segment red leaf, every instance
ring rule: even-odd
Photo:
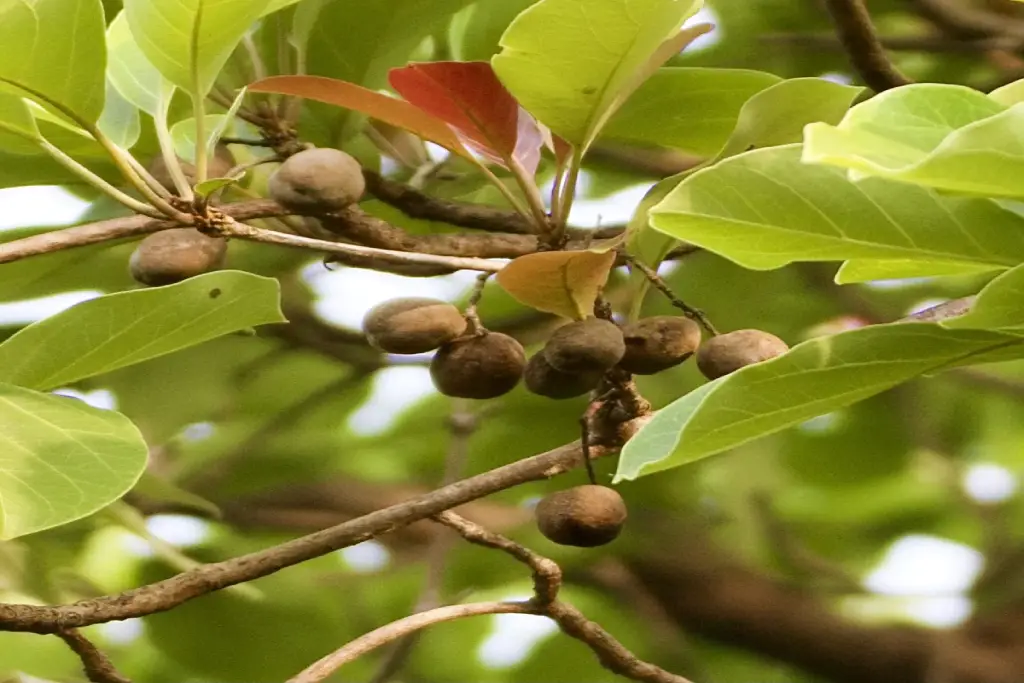
[[[531,175],[535,172],[542,140],[539,127],[532,117],[521,108],[515,99],[497,78],[488,62],[448,62],[413,63],[389,72],[389,81],[393,88],[409,102],[452,126],[470,146],[491,161],[507,168],[513,158]]]
[[[296,96],[323,102],[363,113],[371,117],[411,132],[426,140],[433,142],[457,154],[467,157],[471,156],[453,130],[442,120],[409,103],[345,81],[317,76],[274,76],[257,81],[248,87],[249,92],[265,92]]]

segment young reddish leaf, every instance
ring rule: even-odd
[[[249,92],[265,92],[296,96],[331,104],[363,113],[371,117],[408,131],[464,157],[471,158],[470,154],[452,128],[442,120],[409,103],[345,81],[317,76],[275,76],[259,80],[248,87]]]
[[[551,251],[529,254],[515,259],[498,273],[496,279],[501,286],[520,302],[535,309],[575,319],[582,319],[592,314],[593,306],[599,292],[606,281],[616,258],[614,250],[601,253],[591,251]]]
[[[389,71],[389,83],[407,101],[452,126],[470,146],[492,162],[507,167],[513,158],[532,175],[535,171],[542,142],[540,130],[532,116],[525,112],[496,76],[489,62],[445,62],[415,63]]]
[[[563,138],[552,134],[552,141],[551,148],[559,165],[563,165],[567,164],[573,153],[573,146]]]

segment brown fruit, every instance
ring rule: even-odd
[[[622,358],[625,352],[625,345],[622,332],[618,326],[607,320],[595,318],[588,319],[567,324],[555,330],[550,337],[542,352],[550,365],[561,372],[571,374],[583,374],[606,371],[616,365]]]
[[[524,381],[527,389],[533,393],[553,399],[566,399],[582,395],[595,388],[601,380],[602,372],[596,372],[577,374],[564,373],[552,367],[541,352],[531,357],[526,366],[524,374]]]
[[[461,312],[452,304],[435,299],[411,297],[390,300],[371,309],[364,318],[363,328],[369,342],[374,346],[390,353],[403,354],[415,354],[431,351],[463,334],[468,324]]]
[[[627,508],[621,496],[612,488],[596,485],[584,485],[550,494],[538,503],[535,513],[539,530],[548,539],[558,544],[580,547],[594,547],[609,543],[619,535],[627,518]]]
[[[500,333],[488,332],[482,335],[461,338],[444,345],[437,352],[430,366],[430,373],[436,388],[445,395],[462,398],[481,399],[495,398],[511,391],[518,383],[522,375],[526,360],[523,348],[516,339]]]
[[[130,258],[129,266],[132,277],[140,283],[151,286],[172,284],[223,267],[228,244],[224,238],[206,236],[193,228],[178,228],[159,231],[141,241]]]
[[[207,178],[225,177],[235,165],[235,159],[227,145],[217,144],[214,156],[208,160],[207,169]],[[172,193],[177,193],[176,188],[162,156],[157,155],[150,163],[147,169],[160,184]],[[183,171],[190,185],[195,183],[195,165],[179,160]]]
[[[701,372],[709,379],[715,379],[729,374],[745,366],[765,361],[786,353],[789,349],[785,342],[770,333],[754,329],[745,329],[718,335],[703,343],[697,352],[696,362]]]
[[[269,178],[268,189],[270,197],[284,206],[296,210],[312,210],[329,211],[343,208],[359,201],[365,190],[365,182],[360,164],[351,156],[337,149],[329,148],[310,148],[297,153],[288,158]]]
[[[625,354],[618,366],[633,374],[646,375],[654,374],[680,364],[686,360],[696,351],[701,341],[701,331],[698,324],[686,317],[665,315],[641,319],[624,327],[623,332],[626,349]]]

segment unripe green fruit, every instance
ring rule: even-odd
[[[365,182],[360,164],[354,158],[342,151],[331,148],[310,148],[297,153],[288,158],[269,178],[268,189],[270,197],[285,207],[299,211],[332,211],[341,209],[359,201],[365,190]]]
[[[166,229],[150,235],[140,242],[130,258],[129,266],[132,277],[140,283],[151,286],[160,286],[175,283],[222,267],[226,256],[227,242],[223,238],[207,236],[192,228]]]
[[[627,508],[621,496],[612,488],[596,485],[583,485],[550,494],[538,503],[535,513],[539,530],[548,539],[558,544],[579,547],[594,547],[609,543],[619,535],[628,516]]]
[[[588,319],[567,324],[554,331],[542,351],[548,363],[558,371],[571,374],[585,374],[605,371],[616,365],[622,358],[626,350],[622,332],[617,325],[607,320],[595,318]]]
[[[595,372],[579,374],[563,373],[551,366],[546,359],[545,355],[541,352],[531,357],[526,366],[524,373],[524,382],[528,390],[535,394],[554,399],[567,399],[583,395],[592,390],[598,385],[602,376],[602,372]]]
[[[715,379],[729,374],[746,366],[768,360],[786,353],[789,349],[785,342],[770,333],[754,329],[745,329],[718,335],[703,343],[698,350],[696,360],[699,370],[709,379]]]
[[[449,303],[435,299],[410,297],[391,300],[374,307],[364,318],[363,328],[371,345],[390,353],[403,354],[413,354],[429,352],[465,333],[467,323],[461,312]]]
[[[523,348],[516,339],[500,333],[487,332],[480,336],[462,337],[440,347],[431,363],[430,372],[436,388],[443,394],[454,397],[477,399],[495,398],[511,391],[521,379],[526,360]]]
[[[655,316],[638,320],[624,327],[623,332],[626,350],[618,366],[632,374],[647,375],[654,374],[680,364],[686,360],[696,351],[701,341],[701,331],[699,325],[690,319],[682,316]]]

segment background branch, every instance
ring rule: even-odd
[[[57,630],[57,634],[80,659],[83,665],[83,669],[89,681],[93,683],[132,683],[129,679],[120,674],[109,659],[90,641],[76,629]]]
[[[881,43],[862,0],[825,0],[825,4],[833,19],[839,39],[847,51],[852,65],[867,85],[877,92],[911,83],[912,82],[896,69],[889,60]]]

